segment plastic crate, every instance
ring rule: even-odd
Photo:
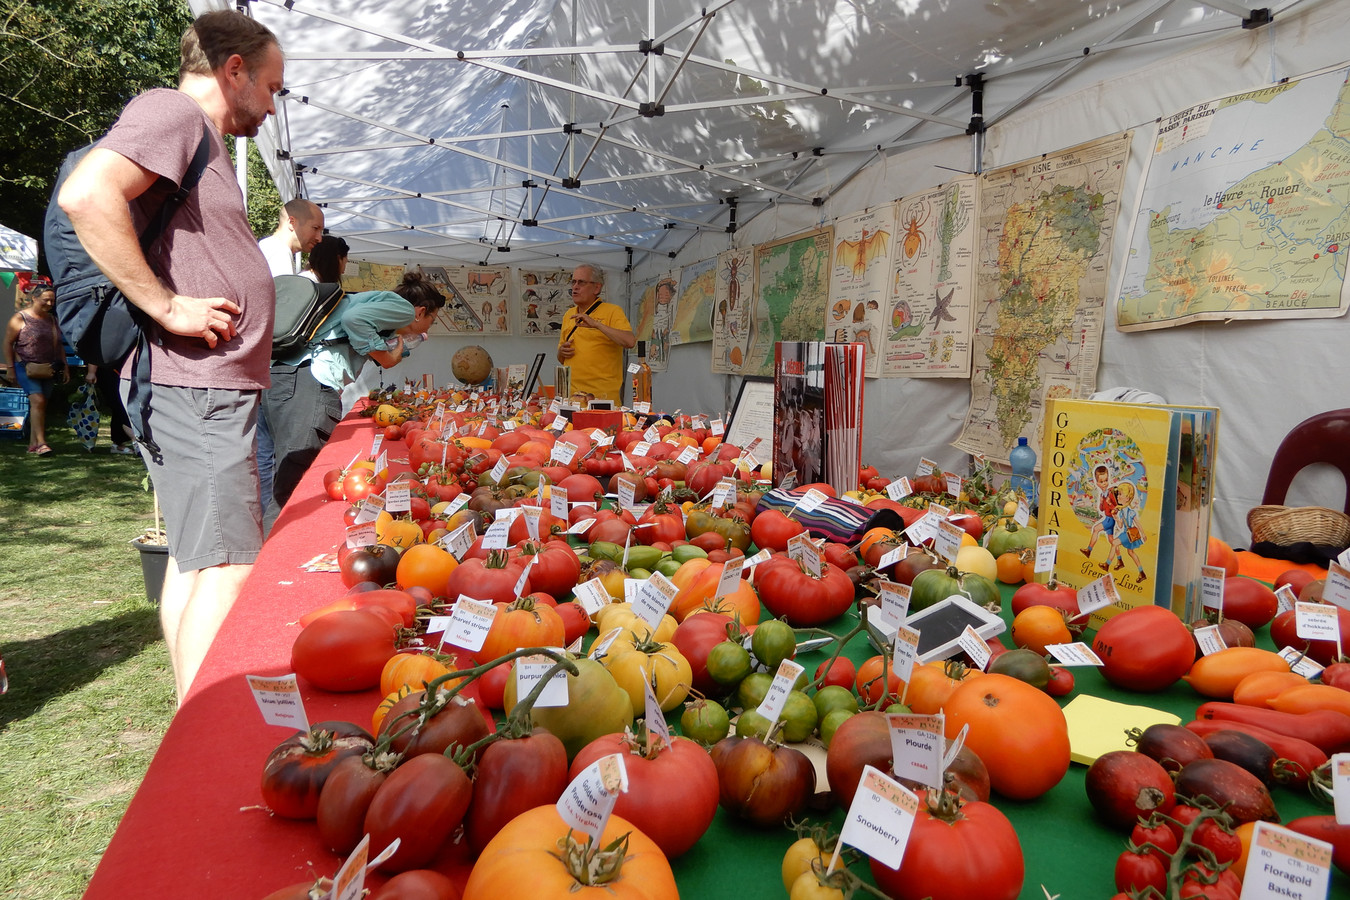
[[[29,412],[29,401],[24,389],[17,388],[0,388],[0,438],[22,439],[23,424]]]

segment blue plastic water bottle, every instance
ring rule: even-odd
[[[1037,457],[1035,452],[1028,444],[1027,438],[1019,436],[1017,446],[1013,448],[1010,454],[1010,462],[1012,473],[1010,483],[1012,488],[1021,492],[1026,498],[1029,506],[1034,506],[1036,501],[1035,465]]]

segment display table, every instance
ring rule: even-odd
[[[368,448],[373,432],[368,420],[350,416],[340,424],[280,516],[239,599],[216,638],[182,707],[175,717],[84,895],[92,900],[124,900],[129,897],[260,898],[285,885],[334,872],[341,861],[321,846],[314,823],[277,819],[262,808],[259,784],[264,759],[290,731],[263,723],[243,675],[286,675],[299,616],[344,592],[338,574],[305,572],[304,563],[334,549],[343,532],[342,515],[346,503],[327,500],[322,484],[323,472],[345,465]],[[1023,843],[1027,869],[1023,900],[1044,900],[1047,893],[1075,899],[1112,896],[1112,869],[1125,837],[1097,823],[1084,793],[1084,767],[1074,764],[1062,782],[1043,797],[1024,803],[995,801],[1012,820]],[[782,854],[794,838],[788,829],[757,830],[733,820],[720,810],[711,830],[688,854],[672,863],[683,897],[784,897],[779,873]],[[346,720],[367,726],[378,699],[377,690],[338,696],[300,683],[310,721]],[[1156,706],[1188,719],[1201,698],[1183,684],[1156,695],[1131,695],[1111,689],[1095,670],[1077,669],[1078,690],[1130,703]],[[1280,787],[1275,801],[1286,819],[1321,811],[1303,794]],[[872,653],[860,639],[848,654],[859,661]],[[815,652],[800,659],[811,671],[824,657]],[[1345,889],[1345,876],[1336,875],[1338,889]],[[837,810],[830,816],[837,825],[843,818]]]

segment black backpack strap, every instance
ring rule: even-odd
[[[140,325],[135,354],[135,361],[128,389],[126,412],[139,441],[157,462],[162,458],[161,450],[152,437],[149,422],[151,386],[151,371],[149,321],[141,310],[128,302],[129,309]],[[159,211],[140,236],[140,246],[145,253],[164,232],[174,216],[186,201],[203,176],[209,160],[210,146],[209,134],[205,127],[193,158],[178,187],[166,198]]]

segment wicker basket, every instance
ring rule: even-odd
[[[1303,542],[1336,547],[1350,546],[1350,517],[1339,511],[1317,506],[1289,507],[1278,505],[1262,505],[1249,510],[1247,520],[1254,542],[1267,542],[1282,546]]]

